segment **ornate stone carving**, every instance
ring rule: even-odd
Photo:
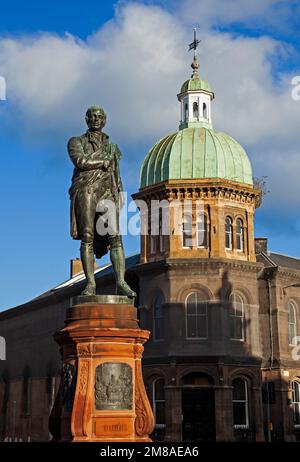
[[[216,180],[213,185],[201,180],[195,181],[193,182],[186,181],[184,185],[178,181],[176,186],[171,182],[151,186],[144,191],[134,194],[132,198],[143,199],[147,198],[147,202],[154,198],[173,200],[181,200],[193,198],[194,199],[199,198],[203,200],[208,199],[225,199],[237,203],[248,204],[258,208],[261,203],[261,191],[250,186],[237,183],[225,180]]]
[[[136,410],[135,428],[136,434],[139,436],[149,435],[153,431],[154,423],[154,419],[150,405],[148,401],[144,384],[142,377],[141,363],[137,363],[136,372],[135,400],[135,412]]]
[[[86,392],[87,385],[88,379],[88,362],[83,362],[81,365],[80,371],[79,382],[79,394],[85,396]]]
[[[107,362],[97,366],[95,376],[95,406],[96,410],[132,410],[133,396],[132,369],[128,363],[115,363]]]
[[[136,432],[139,436],[143,436],[146,432],[147,428],[147,421],[148,419],[143,402],[140,394],[138,390],[135,396],[136,404],[135,402],[136,412],[135,428]]]
[[[79,355],[82,356],[90,356],[92,352],[91,353],[91,348],[89,344],[80,344],[82,345],[77,345],[77,350]]]

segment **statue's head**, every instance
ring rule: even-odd
[[[95,131],[101,131],[104,126],[105,126],[106,122],[106,114],[103,109],[99,106],[93,106],[89,108],[88,107],[85,118],[87,124],[90,130]]]

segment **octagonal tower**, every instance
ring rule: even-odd
[[[141,168],[140,191],[133,198],[145,200],[148,207],[147,216],[143,215],[144,233],[141,239],[141,263],[156,261],[166,258],[226,258],[251,261],[255,261],[254,238],[254,210],[261,202],[261,191],[253,186],[252,167],[246,152],[240,144],[227,134],[214,130],[212,123],[212,102],[214,94],[208,82],[199,78],[199,66],[196,55],[191,66],[193,70],[191,78],[184,82],[178,95],[181,117],[179,130],[166,136],[155,143],[146,156]],[[151,208],[151,201],[166,201],[171,205],[175,201],[182,203],[182,211],[174,217],[174,208],[170,207],[168,219],[168,233],[160,215],[153,226],[153,202]],[[191,201],[191,212],[184,211],[184,201]]]
[[[254,213],[261,200],[261,190],[254,188],[251,164],[243,147],[227,134],[214,130],[212,123],[212,102],[215,96],[208,82],[199,78],[199,66],[195,53],[192,65],[193,73],[190,79],[184,82],[178,95],[181,117],[178,131],[165,136],[150,149],[142,164],[139,192],[133,196],[142,213],[141,262],[135,268],[140,286],[139,309],[141,325],[151,331],[151,337],[145,348],[144,363],[144,377],[152,402],[156,421],[155,430],[160,437],[168,441],[205,441],[238,441],[242,424],[244,434],[256,441],[263,441],[263,422],[261,398],[261,374],[262,352],[259,333],[260,329],[258,286],[257,278],[262,267],[255,257],[254,232]],[[237,421],[233,408],[233,388],[237,376],[246,395],[252,398],[242,420]],[[195,35],[190,48],[196,48],[199,42]],[[165,402],[165,412],[160,408]]]

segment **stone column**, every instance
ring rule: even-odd
[[[211,242],[211,246],[210,253],[211,257],[225,257],[225,244],[224,237],[225,233],[224,224],[222,220],[223,216],[223,210],[219,203],[212,203],[210,206],[210,224]]]
[[[282,424],[283,435],[283,440],[286,442],[294,442],[296,441],[293,424],[293,418],[292,397],[292,390],[289,386],[288,382],[281,381],[281,386],[278,391],[278,395],[280,395],[280,401],[281,407],[280,411]]]
[[[153,431],[154,419],[145,389],[142,374],[141,361],[144,343],[148,340],[150,332],[138,328],[136,309],[131,299],[123,296],[82,296],[71,298],[71,306],[68,310],[64,328],[55,335],[55,339],[60,346],[63,363],[61,385],[50,418],[49,427],[55,441],[90,442],[144,442],[151,441],[148,435]]]
[[[232,386],[214,386],[215,394],[215,403],[216,441],[225,442],[235,441],[234,436],[233,422],[232,399]]]
[[[252,396],[253,402],[252,406],[254,415],[255,431],[255,441],[258,442],[263,442],[265,441],[264,430],[263,407],[262,400],[262,392],[261,387],[253,387],[252,390]]]
[[[254,230],[254,211],[249,211],[248,209],[247,214],[247,238],[248,256],[248,260],[251,261],[256,261],[255,251]]]

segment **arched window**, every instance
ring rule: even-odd
[[[294,425],[300,427],[300,385],[299,381],[293,379],[292,384],[292,405],[293,409]]]
[[[206,214],[202,213],[198,215],[197,220],[197,247],[203,248],[207,248],[208,236],[207,218]]]
[[[296,343],[295,337],[297,336],[297,313],[295,304],[291,301],[288,306],[288,326],[289,344],[291,345],[295,345]]]
[[[198,119],[199,117],[199,111],[198,104],[199,103],[195,102],[193,104],[193,118],[194,118]]]
[[[192,292],[187,296],[186,301],[186,334],[187,338],[200,338],[207,339],[207,302],[199,292]]]
[[[243,222],[239,217],[236,222],[236,246],[237,250],[243,252],[244,250],[244,229]]]
[[[162,379],[156,379],[153,383],[153,391],[152,395],[153,397],[153,412],[155,420],[155,427],[158,428],[164,428],[165,426],[165,395],[164,380]]]
[[[163,306],[165,302],[164,296],[160,293],[156,298],[154,302],[154,312],[153,310],[154,316],[154,339],[157,340],[163,340],[165,335],[165,323],[164,308]]]
[[[247,381],[239,378],[234,380],[232,384],[233,386],[233,420],[235,428],[245,428],[245,429],[249,427],[249,411],[248,394],[248,390]]]
[[[192,218],[191,214],[185,214],[183,218],[182,235],[182,244],[183,248],[191,248],[193,247],[192,242],[192,233],[193,229]]]
[[[230,217],[226,217],[225,224],[225,245],[226,249],[231,250],[232,250],[233,246],[233,238],[232,240],[233,235],[232,220]]]
[[[230,316],[230,338],[233,340],[244,340],[244,303],[242,297],[236,293],[232,293],[229,300],[230,308],[229,306]]]
[[[207,119],[207,107],[205,103],[203,103],[203,117]]]
[[[189,114],[188,111],[188,104],[186,103],[184,107],[184,120],[187,121],[188,121]]]

